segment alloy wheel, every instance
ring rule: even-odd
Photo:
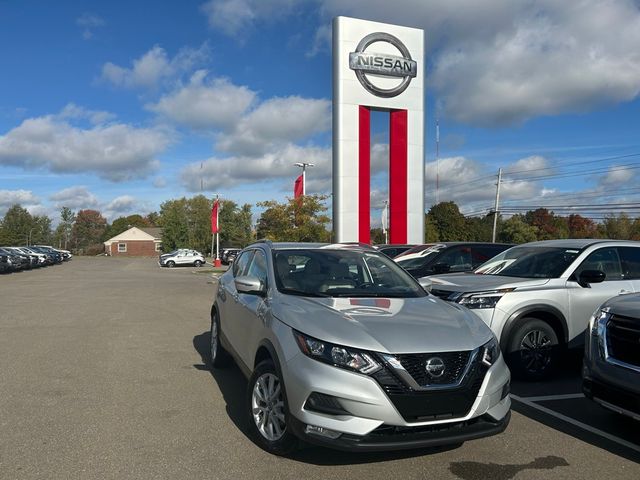
[[[258,377],[253,387],[251,402],[252,414],[256,427],[262,436],[269,441],[273,442],[279,440],[284,434],[286,429],[286,425],[284,409],[284,399],[279,379],[274,373],[266,373]]]
[[[545,331],[536,329],[530,331],[525,334],[520,343],[520,354],[522,365],[527,372],[536,373],[542,372],[548,367],[552,360],[552,353],[553,343]]]

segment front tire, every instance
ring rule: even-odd
[[[256,444],[268,452],[279,456],[286,455],[294,451],[298,445],[298,440],[287,427],[287,423],[289,416],[286,394],[283,382],[275,367],[274,363],[270,360],[266,360],[257,365],[248,382],[246,408],[249,422],[249,431]]]
[[[211,316],[210,341],[209,346],[210,360],[212,368],[221,368],[229,365],[230,361],[230,357],[226,350],[222,346],[220,342],[220,324],[217,312],[213,310]]]
[[[196,260],[194,263],[195,268],[196,267],[200,267],[202,266],[202,262],[200,260]]]
[[[534,318],[525,318],[512,334],[507,345],[507,358],[515,375],[526,380],[540,380],[549,376],[555,369],[560,348],[558,336],[552,326],[542,320]]]
[[[168,261],[166,264],[168,268],[172,268],[176,265],[174,261]]]

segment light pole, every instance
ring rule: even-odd
[[[302,162],[298,162],[293,164],[295,165],[293,166],[301,167],[302,169],[302,195],[305,196],[306,194],[306,167],[311,167],[316,166],[312,163]]]

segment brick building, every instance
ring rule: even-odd
[[[133,227],[104,242],[106,253],[112,256],[158,256],[161,250],[161,244],[162,228],[143,228]]]

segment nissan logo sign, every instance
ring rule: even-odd
[[[438,357],[433,357],[428,359],[425,365],[426,373],[432,378],[436,379],[442,377],[445,371],[445,365],[442,359]]]
[[[388,98],[397,96],[406,90],[412,80],[417,74],[417,62],[412,59],[408,49],[399,39],[387,33],[377,32],[365,36],[358,44],[355,52],[349,53],[349,68],[354,70],[357,78],[365,89],[376,96]],[[402,80],[398,85],[392,88],[382,88],[373,84],[367,76],[367,74],[389,77],[401,78]],[[401,56],[390,55],[366,51],[369,46],[377,42],[386,42],[392,45],[400,52]]]

